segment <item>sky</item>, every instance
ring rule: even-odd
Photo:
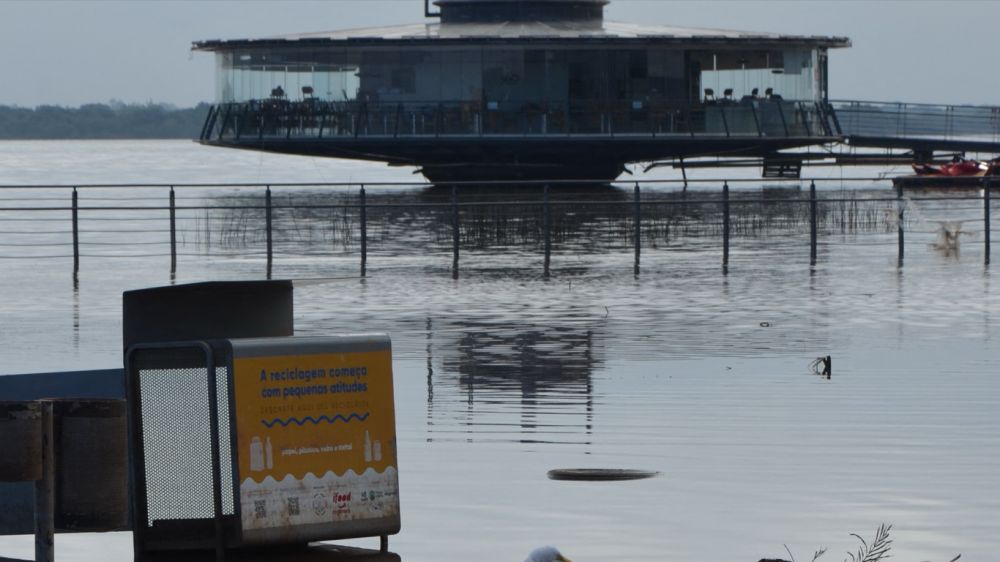
[[[113,100],[138,103],[161,102],[184,107],[214,98],[213,55],[190,52],[191,41],[220,38],[246,38],[423,21],[423,0],[0,0],[0,105],[31,107],[44,104],[71,106]],[[891,1],[614,0],[605,12],[608,20],[643,23],[816,35],[848,36],[855,46],[831,53],[831,98],[906,102],[1000,104],[1000,74],[994,69],[999,42],[995,29],[1000,17],[1000,1]]]

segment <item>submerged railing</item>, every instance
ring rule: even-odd
[[[721,100],[697,105],[683,105],[636,101],[628,104],[592,101],[557,104],[526,102],[500,102],[480,103],[459,101],[390,103],[332,102],[310,99],[295,102],[280,98],[212,106],[199,137],[204,141],[231,141],[261,139],[304,139],[400,138],[455,136],[539,136],[704,135],[724,137],[831,137],[837,134],[834,121],[824,104],[763,98],[741,101]]]
[[[332,257],[360,259],[360,275],[367,275],[368,258],[373,252],[391,257],[450,255],[452,276],[458,278],[460,251],[491,255],[539,253],[543,275],[550,275],[552,257],[564,251],[575,255],[627,251],[634,253],[634,274],[639,275],[642,252],[680,250],[677,244],[718,242],[724,271],[729,271],[731,240],[778,234],[800,236],[809,233],[810,266],[818,264],[822,237],[863,234],[896,235],[897,257],[902,267],[907,233],[940,235],[945,248],[971,232],[961,224],[979,224],[985,263],[990,263],[991,192],[1000,188],[1000,178],[993,178],[990,188],[950,194],[876,190],[845,190],[846,185],[878,186],[874,177],[843,180],[813,180],[804,191],[799,181],[777,181],[763,189],[729,189],[754,180],[688,180],[703,187],[697,191],[663,190],[673,182],[639,182],[579,190],[580,183],[527,183],[511,194],[509,183],[504,189],[436,188],[422,184],[223,184],[47,186],[0,186],[0,260],[71,261],[74,276],[86,259],[169,258],[171,274],[177,271],[179,259],[260,258],[270,278],[276,257],[319,259]],[[927,205],[949,205],[938,228],[928,231]],[[832,183],[842,190],[816,190]]]

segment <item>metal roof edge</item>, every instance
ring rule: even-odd
[[[598,34],[567,37],[548,34],[543,35],[494,36],[486,35],[475,35],[447,37],[425,36],[407,36],[390,38],[367,36],[340,38],[311,37],[307,38],[285,38],[210,40],[192,42],[191,51],[213,52],[243,47],[290,46],[305,44],[314,45],[355,45],[367,43],[383,45],[410,45],[422,43],[436,44],[515,43],[548,43],[569,42],[585,44],[594,43],[611,43],[632,44],[636,43],[710,45],[727,44],[786,45],[793,44],[808,45],[826,48],[849,48],[854,46],[849,38],[841,37],[764,36],[756,37],[699,36],[683,37],[660,35],[641,35],[628,37]]]
[[[368,41],[384,45],[395,44],[467,42],[518,41],[620,41],[633,43],[639,41],[660,41],[702,43],[717,41],[744,43],[758,43],[805,44],[829,48],[844,48],[852,46],[849,38],[837,36],[795,35],[766,32],[660,25],[606,20],[600,27],[577,26],[576,22],[566,21],[560,25],[545,21],[513,22],[466,23],[419,23],[347,29],[256,38],[216,39],[193,42],[191,49],[197,51],[213,51],[252,45],[270,45],[277,46],[307,41],[311,44],[356,44]]]

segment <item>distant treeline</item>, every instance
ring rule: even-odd
[[[14,106],[0,106],[0,139],[6,140],[25,139],[192,139],[198,137],[210,105],[204,103],[192,108],[178,108],[164,104],[130,104],[112,102],[108,104],[87,104],[78,108],[44,105],[33,109]]]

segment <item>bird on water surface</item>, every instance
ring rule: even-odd
[[[550,546],[545,546],[534,549],[528,556],[525,562],[571,562],[569,559],[564,557],[557,548]]]

